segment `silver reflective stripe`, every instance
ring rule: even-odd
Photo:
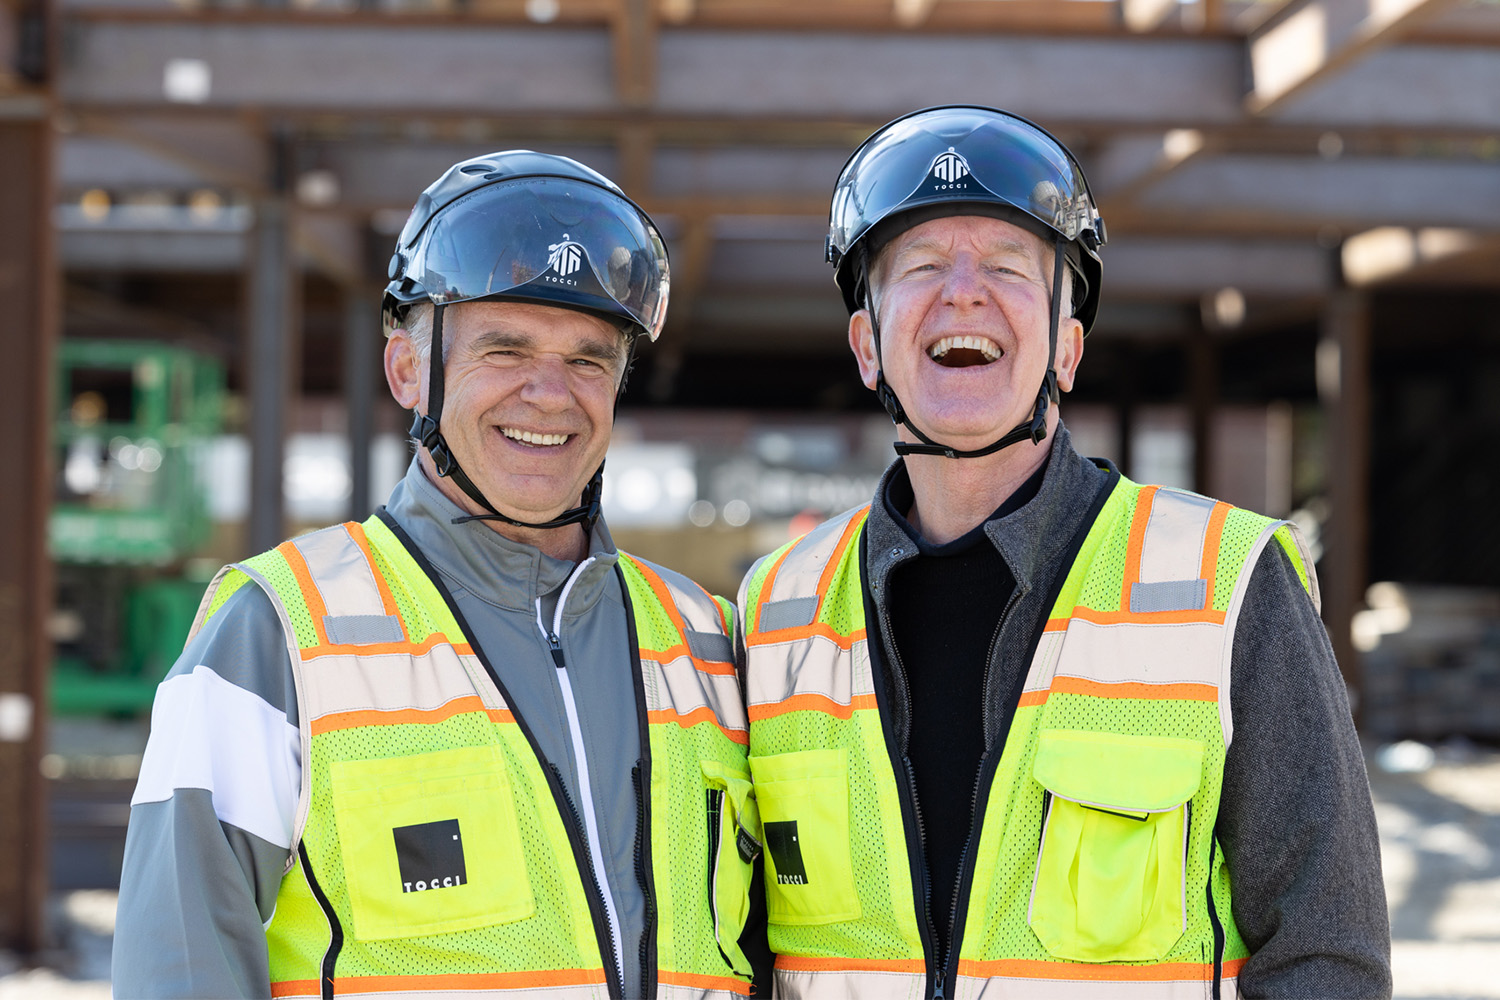
[[[734,659],[732,647],[727,636],[719,632],[702,632],[689,629],[685,632],[688,646],[692,656],[705,661],[724,663],[732,663]]]
[[[1109,980],[1092,978],[1071,980],[1024,977],[1012,977],[984,979],[961,975],[956,980],[954,995],[976,1000],[1202,1000],[1209,995],[1211,983],[1205,980]],[[1237,980],[1231,976],[1221,979],[1221,1000],[1234,1000],[1238,997]]]
[[[1143,537],[1139,580],[1144,584],[1197,579],[1200,574],[1205,532],[1216,501],[1186,492],[1162,488],[1156,491],[1149,520]]]
[[[401,642],[406,639],[399,619],[396,615],[359,615],[325,616],[323,620],[326,634],[330,643],[360,645],[378,643]]]
[[[1154,582],[1137,582],[1131,588],[1129,601],[1131,613],[1139,613],[1174,611],[1194,611],[1203,609],[1207,599],[1207,580],[1202,578]]]
[[[360,547],[341,524],[294,539],[292,543],[303,556],[309,573],[321,596],[328,616],[335,618],[349,616],[385,616],[386,609],[369,563]]]
[[[1219,685],[1223,679],[1221,661],[1226,635],[1223,625],[1208,621],[1169,624],[1121,623],[1102,625],[1074,618],[1044,687],[1050,686],[1052,676],[1078,677],[1103,683],[1192,684]],[[1164,641],[1170,641],[1170,655],[1164,655]],[[1040,663],[1041,646],[1033,663]],[[1033,689],[1031,678],[1027,678],[1027,690]]]
[[[796,598],[818,598],[817,589],[822,570],[832,556],[850,520],[861,515],[867,508],[859,506],[820,525],[798,540],[777,571],[771,583],[771,593],[761,593],[762,602],[774,603]],[[757,629],[764,631],[769,627],[757,621]]]
[[[802,627],[811,624],[816,614],[819,601],[819,597],[802,597],[770,602],[762,607],[758,626],[760,632],[768,632],[787,628]],[[792,562],[792,558],[788,557],[788,563]],[[782,570],[788,568],[784,563]]]
[[[811,971],[789,970],[778,967],[774,971],[775,996],[783,1000],[824,1000],[835,997],[844,998],[906,1000],[924,995],[926,974],[894,971]],[[969,996],[959,990],[954,996]],[[1015,997],[1023,997],[1025,993],[1015,993]]]

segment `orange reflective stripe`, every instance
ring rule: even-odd
[[[399,609],[386,580],[377,565],[368,539],[361,524],[354,522],[347,522],[344,526],[353,540],[362,550],[376,583],[386,614],[400,619]],[[403,632],[410,636],[403,620],[401,621]]]
[[[817,586],[818,608],[814,615],[814,623],[821,613],[823,602],[828,592],[832,577],[842,563],[853,537],[868,516],[869,505],[866,505],[860,512],[849,518],[839,540],[824,567]]]
[[[321,997],[320,980],[290,980],[271,983],[271,994],[272,998],[293,997]]]
[[[1164,963],[1149,965],[1125,965],[1109,963],[1072,963],[1041,960],[1011,959],[984,961],[959,959],[959,975],[977,978],[992,978],[997,977],[1048,980],[1096,981],[1207,981],[1213,979],[1213,965],[1209,963]],[[1229,977],[1232,965],[1236,973],[1244,961],[1224,962],[1224,976]]]
[[[680,714],[671,709],[648,711],[648,724],[674,723],[684,728],[707,722],[716,726],[730,740],[739,744],[748,745],[748,733],[744,730],[731,729],[721,724],[711,707],[704,706],[685,714]]]
[[[1206,593],[1205,608],[1212,608],[1214,587],[1217,574],[1217,564],[1223,529],[1231,505],[1225,502],[1218,502],[1210,515],[1205,534],[1200,577],[1206,580]]]
[[[681,643],[664,652],[659,652],[642,648],[638,651],[642,660],[648,660],[663,666],[683,656],[688,655],[686,646]],[[736,671],[733,663],[722,663],[715,661],[704,661],[693,659],[693,666],[700,672],[713,675],[734,675]]]
[[[784,551],[771,567],[764,578],[759,595],[759,600],[756,607],[755,624],[752,634],[759,634],[763,611],[774,586],[775,577],[787,557],[801,540],[797,540]]]
[[[605,984],[604,969],[546,970],[490,973],[336,977],[333,981],[334,993],[406,992],[422,994],[450,990],[486,990],[519,989],[599,984]]]
[[[926,974],[925,962],[921,959],[907,959],[895,960],[838,958],[784,955],[777,955],[774,964],[776,968],[791,971],[835,972],[846,971],[898,972],[920,974]]]
[[[1152,700],[1185,700],[1218,701],[1218,689],[1215,685],[1187,682],[1156,684],[1136,682],[1117,682],[1109,683],[1068,676],[1059,676],[1053,679],[1049,693],[1074,694],[1110,698],[1128,698]]]
[[[399,654],[415,656],[425,655],[438,645],[450,645],[444,633],[438,632],[429,636],[421,643],[400,642],[361,644],[334,644],[328,643],[302,650],[300,654],[304,662],[325,655],[346,655],[369,656],[391,654]],[[459,655],[473,655],[473,647],[466,643],[452,643],[452,649]]]
[[[1145,534],[1158,486],[1145,486],[1139,491],[1129,534],[1121,597],[1120,611],[1129,612],[1129,600],[1132,587],[1140,578],[1140,568]]]
[[[666,611],[677,634],[685,639],[688,628],[664,580],[648,566],[637,560],[631,560],[633,566],[641,573],[659,602]],[[707,662],[693,656],[685,641],[663,651],[649,650],[644,646],[639,649],[641,656],[663,664],[686,655],[698,670],[711,674],[734,674],[733,664],[709,666]],[[705,592],[711,602],[713,598]]]
[[[1205,622],[1222,625],[1227,617],[1225,612],[1211,609],[1190,611],[1130,612],[1126,611],[1114,612],[1097,611],[1087,608],[1079,607],[1074,609],[1073,617],[1097,624],[1181,624]],[[1048,631],[1053,630],[1049,621]]]
[[[410,724],[436,724],[456,715],[468,712],[483,712],[495,723],[514,723],[515,719],[511,711],[503,709],[488,709],[480,697],[471,695],[456,698],[435,709],[366,709],[330,714],[312,720],[310,726],[312,734],[317,735],[327,732],[367,726]]]
[[[749,720],[753,723],[797,711],[812,711],[825,713],[841,719],[850,719],[855,710],[877,710],[876,696],[872,694],[853,696],[851,703],[846,705],[821,694],[806,693],[792,696],[780,702],[749,706],[748,711]]]
[[[816,622],[810,625],[777,630],[770,634],[758,632],[752,633],[746,637],[747,646],[757,646],[793,642],[815,637],[830,639],[840,649],[849,650],[855,642],[864,641],[867,634],[864,628],[858,629],[847,635],[841,635],[828,625]]]
[[[319,646],[326,646],[328,642],[324,622],[327,613],[326,606],[316,585],[313,581],[305,561],[301,553],[291,541],[286,541],[276,548],[285,560],[300,588],[315,630]]]
[[[680,972],[658,971],[658,981],[663,984],[703,990],[713,990],[729,992],[745,996],[749,995],[750,983],[739,978]]]
[[[1049,692],[1047,689],[1037,690],[1023,692],[1018,702],[1018,707],[1027,707],[1045,704],[1048,698]]]

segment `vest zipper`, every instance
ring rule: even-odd
[[[615,972],[614,982],[619,985],[619,995],[625,996],[625,976],[619,946],[621,936],[616,905],[607,879],[593,801],[587,758],[577,707],[560,642],[559,632],[567,598],[573,586],[595,558],[591,556],[578,564],[568,578],[559,594],[551,629],[547,628],[543,620],[540,596],[536,599],[537,625],[545,640],[557,669],[557,677],[563,698],[579,783],[579,797],[582,801],[582,826],[589,855],[591,882],[605,912],[607,937],[605,952]],[[579,813],[563,784],[564,793],[576,821]]]
[[[547,766],[551,772],[568,812],[568,817],[575,831],[584,828],[577,808],[558,767],[555,763],[548,761]],[[620,967],[615,941],[617,929],[611,925],[603,936],[601,952],[607,967],[614,966],[617,971]],[[607,897],[595,872],[590,868],[585,888],[592,891],[592,901],[603,906]],[[619,986],[618,996],[624,997],[623,974],[617,972],[617,977],[610,980],[610,994],[616,995],[614,987]]]
[[[637,835],[634,854],[636,874],[643,893],[644,903],[645,931],[640,938],[639,955],[642,980],[642,997],[656,997],[656,962],[653,950],[656,910],[653,882],[653,874],[650,869],[646,832],[649,819],[647,792],[643,778],[643,766],[646,762],[642,758],[632,770],[632,780],[637,800]]]
[[[1212,840],[1206,888],[1207,908],[1213,934],[1213,976],[1211,994],[1212,1000],[1221,1000],[1223,957],[1225,947],[1225,932],[1217,912],[1213,892],[1213,885],[1217,847],[1216,837]]]

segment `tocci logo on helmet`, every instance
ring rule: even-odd
[[[930,169],[933,177],[946,183],[934,186],[938,190],[960,189],[966,188],[968,184],[958,183],[971,174],[967,160],[962,155],[955,152],[954,147],[949,147],[948,151],[936,157]]]
[[[549,245],[548,267],[555,272],[558,277],[547,276],[547,280],[557,284],[576,285],[576,281],[563,280],[569,275],[576,273],[582,266],[584,253],[583,248],[577,243],[569,241],[569,234],[564,232],[561,243]]]

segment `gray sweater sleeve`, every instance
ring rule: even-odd
[[[1344,686],[1323,625],[1280,546],[1272,543],[1263,551],[1248,585],[1232,651],[1230,696],[1235,730],[1226,762],[1217,830],[1230,870],[1234,919],[1252,954],[1240,972],[1239,987],[1243,997],[1390,998],[1390,937],[1377,833],[1367,777]]]
[[[253,583],[238,590],[189,644],[157,691],[149,738],[127,832],[113,950],[112,982],[116,997],[270,997],[266,931],[290,850],[290,825],[300,784],[300,749],[294,681],[280,622],[266,595]]]

